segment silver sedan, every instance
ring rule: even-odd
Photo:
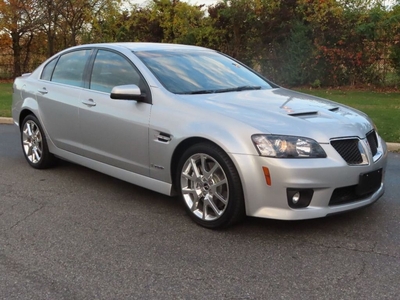
[[[14,122],[20,128],[22,149],[28,163],[38,169],[53,166],[57,158],[64,159],[149,189],[168,195],[179,195],[192,219],[203,227],[214,228],[229,226],[247,216],[288,220],[317,218],[366,206],[380,198],[384,192],[384,176],[387,158],[386,146],[370,119],[360,111],[330,101],[281,88],[241,63],[216,51],[200,47],[165,44],[137,43],[115,43],[83,45],[67,49],[48,59],[32,73],[15,79],[12,110]]]

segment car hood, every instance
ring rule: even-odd
[[[281,88],[276,89],[248,91],[190,96],[187,96],[187,100],[192,97],[196,97],[196,105],[198,108],[200,97],[202,102],[201,107],[208,112],[213,112],[239,121],[238,125],[245,124],[252,127],[259,133],[265,133],[300,136],[310,137],[321,143],[328,143],[331,138],[354,136],[364,138],[366,133],[373,129],[371,122],[364,113],[340,104],[331,101]]]

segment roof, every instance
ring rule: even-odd
[[[118,47],[122,47],[128,49],[132,51],[140,51],[163,50],[212,50],[203,47],[187,45],[178,44],[158,43],[131,42],[122,42],[118,43],[105,43],[93,44],[81,45],[84,46],[89,46]]]

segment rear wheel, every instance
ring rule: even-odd
[[[33,115],[29,115],[25,117],[22,123],[21,130],[21,142],[23,150],[24,155],[29,164],[34,168],[39,169],[44,169],[49,167],[53,165],[55,161],[55,157],[49,152],[47,143],[45,135],[43,130],[37,118]]]
[[[245,214],[243,194],[241,183],[238,173],[233,163],[225,152],[218,147],[210,143],[202,143],[190,147],[183,155],[178,165],[178,177],[176,180],[181,197],[190,216],[194,221],[202,226],[209,228],[214,228],[225,227],[233,224],[243,218]]]

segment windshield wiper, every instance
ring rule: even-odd
[[[216,92],[216,90],[196,90],[198,91],[183,92],[178,94],[185,94],[189,95],[190,93],[190,95],[201,94],[211,94]]]
[[[215,93],[222,93],[229,92],[242,91],[253,90],[257,90],[261,89],[261,86],[239,86],[239,87],[223,89],[219,90],[216,90]]]
[[[201,90],[188,92],[178,93],[181,94],[188,94],[192,95],[197,94],[206,94],[219,93],[234,92],[238,91],[255,90],[260,90],[261,88],[261,86],[238,86],[240,87],[222,89],[212,90]]]

